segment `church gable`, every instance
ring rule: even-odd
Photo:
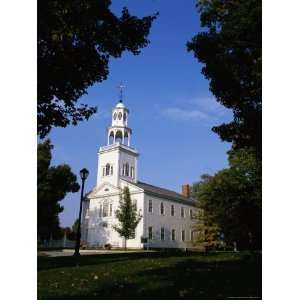
[[[119,194],[121,191],[121,189],[112,185],[113,184],[107,183],[103,183],[92,191],[88,196],[88,198],[96,198],[104,196],[106,196],[114,194]]]

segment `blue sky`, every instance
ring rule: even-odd
[[[121,81],[125,84],[124,103],[130,109],[129,126],[133,129],[132,144],[140,153],[139,164],[139,180],[180,192],[183,183],[193,183],[204,173],[212,173],[227,166],[227,155],[230,145],[221,141],[218,136],[211,131],[211,126],[232,120],[232,113],[217,103],[209,90],[208,82],[201,73],[201,66],[193,56],[186,49],[186,42],[201,30],[198,13],[195,8],[196,1],[181,0],[138,0],[122,1],[113,1],[112,10],[119,15],[123,6],[127,6],[132,14],[143,16],[159,12],[159,16],[152,26],[149,38],[151,42],[138,56],[126,53],[121,58],[111,60],[109,76],[107,80],[90,88],[87,95],[81,97],[80,102],[98,106],[98,113],[87,122],[82,122],[77,126],[70,126],[64,129],[54,128],[49,136],[54,147],[52,164],[68,163],[75,174],[83,167],[89,168],[90,175],[87,181],[87,190],[92,189],[96,182],[97,152],[100,145],[107,144],[106,128],[111,122],[111,110],[118,100],[117,86]],[[61,226],[70,226],[78,215],[79,201],[79,193],[69,195],[61,202],[65,209],[60,215]]]

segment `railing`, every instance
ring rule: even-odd
[[[116,142],[116,143],[104,146],[101,146],[99,150],[102,151],[108,150],[117,146],[121,146],[128,150],[136,152],[136,150],[135,149],[131,147],[126,145],[119,142]]]

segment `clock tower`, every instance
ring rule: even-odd
[[[125,106],[121,99],[112,110],[112,121],[111,126],[107,128],[107,145],[100,147],[98,154],[97,186],[106,182],[118,187],[120,178],[122,178],[128,181],[137,182],[137,163],[138,153],[131,145],[131,140],[132,130],[128,126],[128,121],[129,111]]]

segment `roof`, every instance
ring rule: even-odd
[[[159,197],[179,202],[183,204],[186,204],[195,206],[197,202],[197,201],[192,198],[188,198],[174,191],[159,187],[139,181],[137,183],[131,182],[133,181],[128,181],[122,178],[122,180],[123,180],[142,189],[146,194]],[[85,200],[92,193],[94,189],[92,189],[92,190],[85,194]]]
[[[125,108],[125,106],[120,100],[120,103],[119,101],[115,107],[118,108]]]
[[[188,198],[174,191],[159,187],[142,182],[138,181],[137,183],[127,181],[130,183],[144,190],[146,194],[150,194],[151,195],[165,198],[173,200],[192,205],[193,205],[197,204],[195,200],[191,198]]]

